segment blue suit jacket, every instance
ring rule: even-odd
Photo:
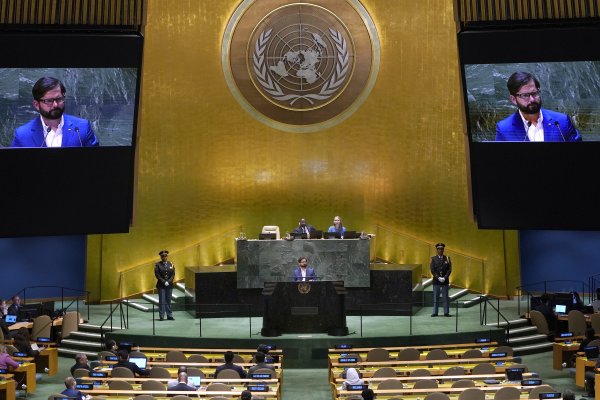
[[[568,115],[552,111],[545,109],[541,109],[543,117],[544,131],[544,141],[548,142],[577,141],[583,140],[573,125]],[[529,141],[526,130],[519,112],[516,112],[507,118],[497,123],[496,128],[496,141],[515,141],[520,142],[525,141]]]
[[[307,267],[306,270],[306,280],[314,280],[318,277],[317,276],[313,268],[311,267]],[[296,267],[293,275],[294,281],[302,281],[302,276],[301,269],[300,267]]]
[[[61,147],[74,147],[99,146],[99,143],[90,125],[89,121],[71,115],[63,114],[64,119],[64,123],[62,135],[62,143]],[[45,136],[43,127],[39,116],[16,129],[11,147],[47,147],[44,140]]]
[[[79,391],[75,389],[69,388],[67,388],[61,392],[61,394],[70,397],[68,398],[72,398],[80,400],[84,398],[84,395]]]

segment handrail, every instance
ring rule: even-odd
[[[114,326],[113,325],[113,315],[118,308],[119,311],[120,327],[122,330],[124,326],[126,330],[129,325],[128,318],[128,311],[126,316],[124,315],[123,310],[123,305],[120,301],[115,304],[112,300],[110,303],[110,310],[109,314],[101,324],[100,326],[101,342],[102,346],[104,343],[104,338],[105,326],[110,318],[110,331],[112,331]]]
[[[585,289],[586,285],[584,281],[580,280],[558,279],[556,280],[545,280],[537,282],[521,285],[516,287],[518,294],[518,305],[517,309],[519,314],[521,314],[521,298],[524,290],[527,295],[527,312],[529,312],[531,308],[531,297],[533,297],[531,292],[534,290],[528,290],[525,288],[537,285],[543,285],[543,293],[547,293],[548,289],[549,283],[562,282],[573,282],[581,284],[581,292],[585,301],[586,295],[586,291]]]
[[[207,244],[215,245],[217,243],[221,249],[225,249],[229,248],[232,258],[235,256],[235,243],[234,238],[238,236],[242,229],[242,225],[235,225],[214,235],[208,236],[193,244],[176,250],[170,251],[170,257],[179,257],[183,259],[193,260],[198,265],[209,265],[207,264],[202,264],[203,255],[202,250],[208,247]],[[157,260],[154,259],[120,271],[119,276],[119,295],[118,299],[126,298],[136,294],[144,293],[149,290],[153,289],[155,280],[153,266]],[[124,293],[128,287],[129,278],[138,286],[134,288],[128,293]],[[223,261],[222,259],[212,261],[215,263]]]
[[[373,240],[373,254],[372,259],[380,258],[384,260],[401,264],[411,263],[423,265],[423,275],[429,275],[428,267],[430,262],[431,257],[435,254],[434,242],[427,241],[410,235],[388,226],[377,224],[375,226],[376,231]],[[474,292],[485,293],[486,273],[485,260],[482,258],[456,251],[446,246],[445,254],[460,259],[453,262],[453,271],[454,282],[461,286],[467,287]],[[410,249],[410,253],[402,250],[396,253],[397,249],[403,249],[406,248]],[[394,243],[386,245],[389,240]]]
[[[588,277],[588,282],[589,294],[589,298],[588,300],[590,303],[596,300],[597,297],[596,292],[598,287],[600,287],[596,284],[598,279],[595,278],[599,276],[600,276],[600,272],[599,274],[595,274]]]
[[[90,291],[79,289],[70,288],[61,286],[51,285],[37,285],[35,286],[31,286],[25,287],[14,294],[11,298],[22,294],[21,298],[22,297],[24,304],[27,304],[27,290],[31,290],[41,288],[60,288],[61,290],[60,298],[61,304],[61,312],[66,312],[75,300],[76,302],[76,311],[79,312],[79,302],[82,296],[78,294],[75,299],[66,307],[64,306],[65,296],[65,290],[74,292],[82,294],[86,298],[82,299],[85,300],[87,308],[87,318],[89,321],[90,313],[90,308],[89,301]]]
[[[500,300],[498,297],[497,300],[498,306],[496,307],[491,303],[489,298],[486,297],[483,302],[479,302],[480,308],[480,325],[487,325],[487,307],[488,303],[495,311],[496,309],[498,319],[496,325],[500,329],[500,317],[506,322],[505,335],[505,340],[508,344],[510,337],[510,321],[501,313],[500,308]]]

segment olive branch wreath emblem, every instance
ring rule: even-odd
[[[337,51],[336,69],[329,80],[325,82],[318,94],[307,94],[303,95],[291,94],[286,94],[278,83],[272,79],[268,71],[265,61],[265,50],[271,36],[272,28],[261,32],[256,42],[253,54],[253,69],[256,75],[258,81],[262,88],[276,100],[281,101],[286,101],[291,100],[288,104],[293,105],[296,101],[301,99],[305,100],[311,104],[315,104],[313,100],[327,100],[338,90],[345,81],[347,77],[349,69],[349,57],[346,40],[339,31],[329,28],[330,35],[335,44]]]

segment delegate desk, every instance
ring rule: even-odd
[[[567,344],[566,342],[554,342],[553,345],[553,369],[558,370],[563,370],[562,364],[565,363],[569,364],[577,352],[580,346],[580,342],[575,342]]]
[[[370,239],[297,239],[288,241],[289,240],[237,240],[237,289],[262,289],[265,282],[285,282],[291,280],[299,257],[303,256],[308,258],[308,264],[315,269],[317,276],[322,280],[343,281],[345,287],[370,287]]]
[[[265,336],[278,336],[284,333],[308,333],[325,332],[331,335],[340,336],[348,335],[344,302],[345,289],[342,281],[313,281],[311,282],[284,282],[266,283],[263,292],[265,304],[261,334]]]
[[[586,370],[592,370],[596,364],[596,360],[589,360],[585,357],[579,356],[576,360],[576,367],[575,384],[580,387],[585,387],[585,374]]]
[[[242,390],[222,391],[208,391],[204,390],[192,391],[179,391],[175,392],[151,390],[126,390],[92,389],[90,390],[80,390],[84,393],[94,396],[110,396],[111,399],[117,396],[126,399],[131,399],[137,396],[146,394],[154,396],[156,398],[167,398],[167,396],[175,396],[180,395],[187,396],[191,398],[206,398],[208,399],[220,396],[237,399],[240,397]],[[266,399],[277,399],[280,393],[273,391],[269,391],[267,392],[254,392],[252,395]]]
[[[488,343],[473,343],[443,344],[422,345],[416,346],[409,346],[383,347],[391,352],[397,352],[409,348],[413,348],[420,351],[425,350],[442,349],[447,351],[449,350],[462,349],[463,352],[469,349],[478,349],[483,351],[489,348],[494,348],[498,346],[497,342],[493,341]],[[366,353],[375,348],[371,347],[366,347],[356,348],[352,347],[347,349],[331,348],[327,351],[330,353]]]
[[[0,380],[0,400],[15,400],[16,382],[8,376],[3,374],[4,380]]]
[[[463,392],[466,388],[448,388],[426,389],[414,389],[407,388],[403,389],[373,389],[378,399],[387,395],[419,395],[423,398],[431,393],[437,393],[456,394],[458,395]],[[509,385],[496,385],[494,386],[480,386],[476,387],[486,393],[496,393],[501,389]],[[531,390],[538,386],[530,386],[510,385],[520,390],[521,391],[521,395],[526,394],[528,395]],[[340,396],[346,396],[357,395],[356,391],[339,390],[338,392]]]

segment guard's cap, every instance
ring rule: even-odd
[[[441,249],[445,248],[445,244],[443,243],[438,243],[434,246],[437,248],[443,248]]]
[[[158,253],[159,255],[159,256],[163,257],[161,256],[165,256],[169,254],[169,251],[165,250],[163,250]]]

